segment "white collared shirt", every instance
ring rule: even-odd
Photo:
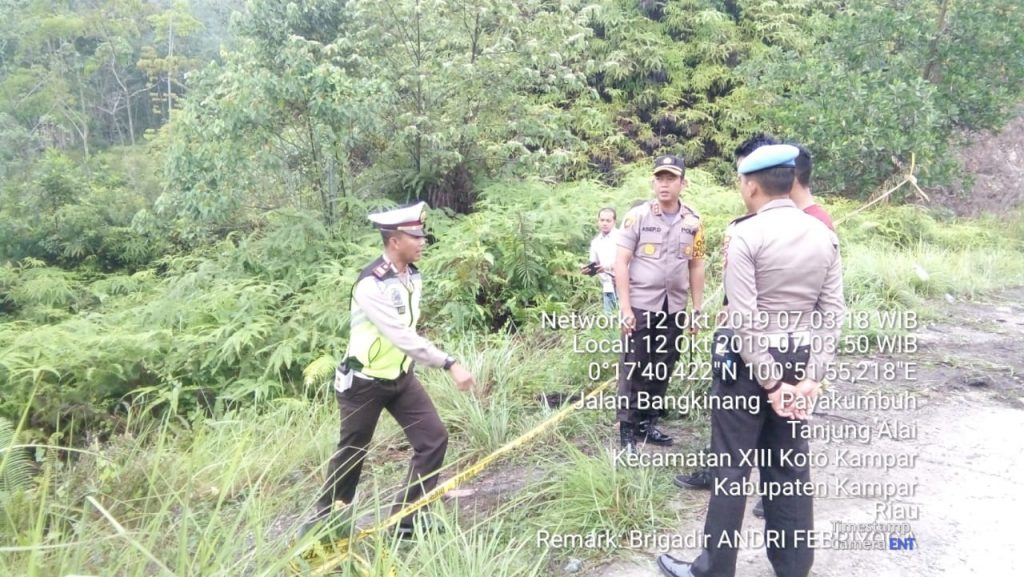
[[[590,261],[598,263],[601,267],[613,268],[615,261],[617,250],[617,229],[613,229],[607,234],[599,234],[595,236],[591,242],[590,249]],[[603,292],[615,292],[613,277],[610,273],[601,272],[597,275],[601,282]]]

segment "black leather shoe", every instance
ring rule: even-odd
[[[667,554],[660,554],[657,559],[657,564],[662,573],[670,577],[693,577],[691,570],[691,563],[679,560]]]
[[[446,529],[441,525],[434,522],[427,517],[417,515],[412,521],[404,521],[400,523],[396,529],[396,536],[402,539],[410,539],[415,537],[418,530],[426,534],[432,534],[443,533]]]
[[[303,522],[299,528],[297,537],[301,539],[311,532],[318,534],[321,540],[335,539],[349,536],[354,531],[355,523],[354,513],[351,506],[345,506],[337,511],[323,510],[315,512]]]
[[[689,475],[677,475],[674,479],[673,483],[678,487],[687,489],[698,490],[710,490],[713,482],[711,471],[708,469],[700,469]]]
[[[764,503],[763,496],[755,505],[752,510],[752,514],[756,517],[762,519],[765,517]]]
[[[667,435],[658,429],[650,422],[644,421],[639,424],[637,428],[638,436],[641,440],[654,445],[663,445],[668,446],[673,444],[673,438]]]

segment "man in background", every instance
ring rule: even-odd
[[[581,272],[597,276],[601,284],[603,296],[603,308],[605,313],[611,313],[617,308],[618,302],[615,292],[614,279],[614,266],[617,248],[616,219],[617,215],[615,209],[610,207],[605,207],[598,212],[598,233],[591,241],[588,265],[582,267]]]
[[[827,211],[815,202],[811,193],[810,182],[813,165],[812,158],[809,151],[803,146],[799,144],[793,144],[798,149],[799,154],[795,162],[795,183],[790,193],[790,197],[799,209],[823,222],[829,229],[835,231],[833,222]]]

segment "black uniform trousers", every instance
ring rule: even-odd
[[[738,540],[747,503],[746,495],[728,495],[730,487],[749,481],[751,465],[743,463],[743,451],[766,448],[771,454],[771,466],[765,466],[764,459],[758,461],[761,482],[759,491],[764,492],[766,486],[791,487],[796,483],[808,483],[810,479],[809,467],[780,462],[780,453],[785,450],[806,454],[810,451],[808,441],[802,433],[806,421],[790,421],[778,416],[769,404],[766,394],[746,365],[738,371],[736,384],[724,385],[716,378],[712,388],[715,405],[712,410],[711,453],[728,457],[730,466],[713,468],[714,480],[704,530],[705,548],[694,562],[691,570],[695,576],[734,577],[736,565]],[[810,495],[788,496],[764,497],[766,549],[768,557],[778,577],[807,577],[813,562],[813,550],[808,542],[813,525],[813,500]],[[792,367],[805,365],[809,356],[809,347],[804,346],[784,354],[775,349],[768,349],[777,362],[792,364],[783,373],[783,381],[797,383]],[[729,406],[724,398],[729,396],[744,397],[759,397],[759,411],[752,413],[743,408],[724,410],[720,406]],[[755,406],[753,402],[737,403],[732,406],[747,407]]]
[[[636,322],[633,332],[624,338],[625,351],[620,362],[617,386],[618,404],[617,418],[619,422],[635,424],[661,416],[662,411],[651,409],[648,405],[663,402],[671,376],[680,357],[680,338],[688,324],[685,310],[672,313],[667,311],[667,298],[661,311],[649,311],[633,308],[632,312]],[[638,393],[644,393],[648,403],[638,403]]]
[[[443,464],[448,441],[448,434],[429,396],[411,370],[395,380],[365,379],[354,376],[351,388],[336,395],[341,417],[339,444],[329,463],[327,479],[316,505],[318,512],[328,511],[337,499],[349,504],[353,501],[369,443],[372,438],[382,409],[386,409],[402,427],[414,451],[404,486],[397,496],[391,514],[400,510],[405,503],[413,502],[437,485],[437,472]],[[411,516],[403,521],[412,521]]]

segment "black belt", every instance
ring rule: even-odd
[[[366,381],[374,382],[378,382],[384,384],[396,384],[408,376],[409,372],[402,372],[399,376],[393,379],[386,379],[377,377],[367,376],[361,376],[358,374],[352,375],[356,378]]]

